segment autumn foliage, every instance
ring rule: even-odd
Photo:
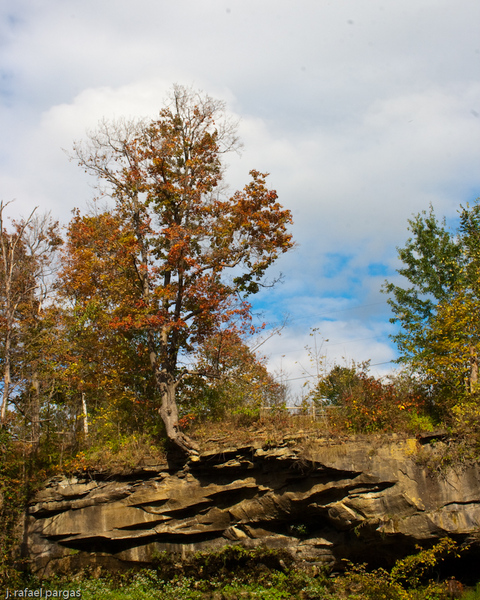
[[[410,380],[409,385],[402,385],[401,377],[390,381],[383,381],[372,376],[365,370],[360,370],[348,389],[344,390],[339,396],[337,405],[338,410],[334,418],[338,427],[352,432],[413,431],[422,430],[422,418],[429,414],[431,408],[428,396],[425,389],[420,386],[414,386]],[[423,423],[424,427],[430,425],[428,418],[424,418]]]
[[[110,467],[118,457],[130,469],[145,459],[163,460],[172,448],[190,456],[199,449],[192,435],[197,425],[212,428],[227,421],[227,438],[240,426],[250,428],[270,409],[282,419],[265,421],[273,430],[301,428],[286,412],[287,389],[267,369],[266,361],[248,341],[265,326],[253,320],[250,298],[266,284],[266,273],[279,257],[293,247],[290,210],[284,209],[267,183],[268,174],[252,168],[243,189],[231,192],[226,185],[224,155],[239,148],[235,124],[228,119],[224,104],[193,90],[176,86],[156,119],[103,121],[86,141],[74,144],[73,161],[95,178],[98,194],[88,213],[75,209],[63,235],[48,214],[6,223],[6,203],[0,202],[0,517],[5,529],[0,542],[8,550],[18,517],[9,507],[17,502],[17,508],[47,473]],[[404,265],[399,271],[409,286],[384,284],[399,332],[393,336],[409,373],[379,379],[369,374],[368,365],[336,366],[318,378],[303,404],[323,420],[307,419],[307,426],[329,433],[420,432],[441,425],[465,441],[463,455],[477,460],[480,446],[479,320],[480,296],[480,205],[461,209],[459,230],[452,235],[430,210],[409,222],[412,236],[398,254]],[[404,563],[394,579],[380,584],[381,592],[397,589],[419,565]],[[431,566],[438,557],[424,552],[420,560]],[[351,574],[354,580],[363,580],[362,571]],[[0,562],[11,560],[4,549]],[[322,359],[315,344],[314,360]]]
[[[253,321],[250,298],[265,285],[268,270],[282,254],[293,248],[290,211],[281,207],[276,192],[267,185],[268,174],[252,169],[243,189],[231,192],[226,185],[225,155],[240,148],[235,124],[228,119],[223,103],[195,91],[175,85],[168,100],[155,119],[103,121],[85,142],[75,143],[72,159],[93,178],[99,192],[88,213],[76,208],[61,240],[55,221],[18,220],[8,229],[2,217],[0,242],[0,362],[3,373],[1,422],[13,435],[30,442],[33,454],[49,445],[51,462],[63,463],[65,452],[141,433],[172,441],[173,447],[192,454],[197,447],[187,433],[200,421],[218,421],[233,416],[249,421],[260,417],[261,409],[285,407],[287,391],[267,370],[265,359],[247,341],[264,325]],[[329,422],[334,429],[353,432],[419,430],[440,421],[476,432],[478,420],[478,283],[480,210],[477,204],[462,209],[457,235],[451,234],[432,212],[422,214],[410,222],[412,236],[398,253],[405,266],[399,271],[412,286],[384,285],[400,330],[395,339],[411,377],[388,379],[373,378],[365,368],[336,366],[318,381],[306,400],[320,409],[331,407]]]
[[[97,178],[102,191],[113,198],[115,206],[107,212],[82,217],[77,211],[69,228],[61,278],[63,295],[74,303],[74,311],[97,331],[100,338],[128,337],[140,353],[143,348],[149,362],[161,416],[169,439],[187,453],[195,447],[178,425],[177,390],[186,376],[209,374],[191,368],[188,357],[213,337],[242,331],[250,321],[250,306],[245,297],[258,291],[267,268],[284,252],[292,247],[291,235],[286,231],[292,216],[277,203],[276,192],[266,187],[266,174],[254,170],[250,171],[251,181],[231,196],[223,191],[222,155],[238,146],[235,129],[223,115],[223,105],[209,98],[177,86],[167,107],[161,110],[159,118],[149,122],[125,123],[103,123],[88,143],[75,145],[75,157],[80,165]]]

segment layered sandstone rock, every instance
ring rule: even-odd
[[[184,554],[201,550],[218,549],[227,544],[287,549],[295,559],[335,565],[343,559],[388,563],[413,550],[415,545],[448,535],[474,546],[480,544],[480,470],[478,464],[439,475],[431,473],[419,460],[420,448],[423,457],[436,451],[431,444],[412,439],[393,438],[373,443],[371,438],[351,439],[341,441],[288,438],[272,449],[262,442],[238,448],[215,448],[202,454],[179,469],[163,464],[140,468],[133,473],[114,478],[105,473],[52,478],[36,496],[28,509],[23,548],[35,572],[46,574],[65,569],[97,565],[114,568],[149,564],[163,551]]]

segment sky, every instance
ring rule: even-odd
[[[454,224],[459,206],[480,197],[480,3],[476,0],[269,0],[29,0],[1,0],[0,11],[0,199],[16,201],[8,207],[11,217],[26,216],[35,206],[67,224],[74,206],[85,212],[94,193],[91,178],[68,159],[67,152],[104,118],[156,117],[173,83],[191,86],[226,102],[229,113],[239,119],[239,133],[244,146],[241,156],[230,155],[226,180],[234,190],[243,187],[252,168],[269,173],[269,186],[277,190],[280,203],[293,212],[296,249],[282,256],[269,273],[273,279],[282,272],[282,282],[252,298],[254,312],[267,322],[267,332],[287,320],[280,335],[269,338],[260,349],[267,355],[269,368],[280,380],[289,382],[292,401],[299,398],[317,370],[309,358],[308,345],[323,358],[321,369],[370,360],[372,375],[383,376],[395,369],[396,349],[389,337],[395,331],[386,297],[380,290],[385,280],[399,282],[397,250],[408,239],[408,219],[432,205],[438,214]]]

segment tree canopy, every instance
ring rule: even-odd
[[[44,351],[48,345],[49,332],[46,326],[51,278],[56,250],[62,242],[58,230],[58,224],[51,219],[49,215],[37,215],[35,208],[28,218],[12,222],[12,227],[6,228],[5,210],[9,203],[1,201],[0,209],[0,354],[2,398],[0,414],[0,426],[6,423],[8,402],[15,398],[17,410],[24,414],[29,413],[29,418],[35,422],[35,430],[33,436],[34,444],[38,445],[39,427],[39,372],[41,368],[48,368],[44,359],[46,355]]]
[[[397,250],[403,265],[398,271],[408,285],[398,285],[387,281],[383,290],[392,296],[388,300],[395,316],[390,320],[402,327],[394,337],[400,352],[399,361],[410,365],[424,377],[425,381],[443,389],[451,400],[459,395],[475,393],[478,381],[478,354],[480,338],[480,325],[476,316],[480,303],[479,289],[480,247],[480,207],[477,200],[473,205],[461,206],[459,224],[455,231],[449,231],[444,220],[439,220],[431,207],[429,213],[424,212],[409,221],[411,236],[404,247]]]
[[[239,147],[235,127],[225,116],[223,103],[176,85],[169,102],[156,120],[104,122],[86,143],[76,144],[74,155],[80,166],[96,177],[101,191],[114,199],[115,206],[102,214],[82,216],[77,212],[69,227],[61,277],[64,293],[82,314],[103,313],[104,329],[139,336],[146,348],[160,402],[159,409],[169,438],[184,451],[191,451],[195,446],[179,429],[175,393],[182,379],[189,374],[188,355],[220,331],[237,330],[250,326],[250,305],[245,298],[259,290],[268,267],[294,244],[288,229],[292,215],[277,202],[277,193],[266,186],[266,174],[252,169],[251,179],[243,189],[230,195],[224,184],[223,154]]]

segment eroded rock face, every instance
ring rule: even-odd
[[[418,461],[419,440],[411,439],[392,439],[376,446],[367,438],[338,442],[322,440],[285,441],[279,448],[262,448],[260,443],[241,448],[216,449],[203,454],[180,470],[169,469],[167,464],[140,469],[133,475],[112,479],[103,474],[51,479],[37,495],[28,510],[23,549],[34,571],[44,575],[65,569],[99,565],[115,568],[149,564],[162,551],[184,553],[216,549],[228,544],[287,549],[296,559],[334,565],[344,558],[387,564],[413,550],[415,545],[447,535],[480,546],[480,467],[476,465],[440,476],[432,476]],[[422,453],[433,451],[428,444],[423,444]]]

